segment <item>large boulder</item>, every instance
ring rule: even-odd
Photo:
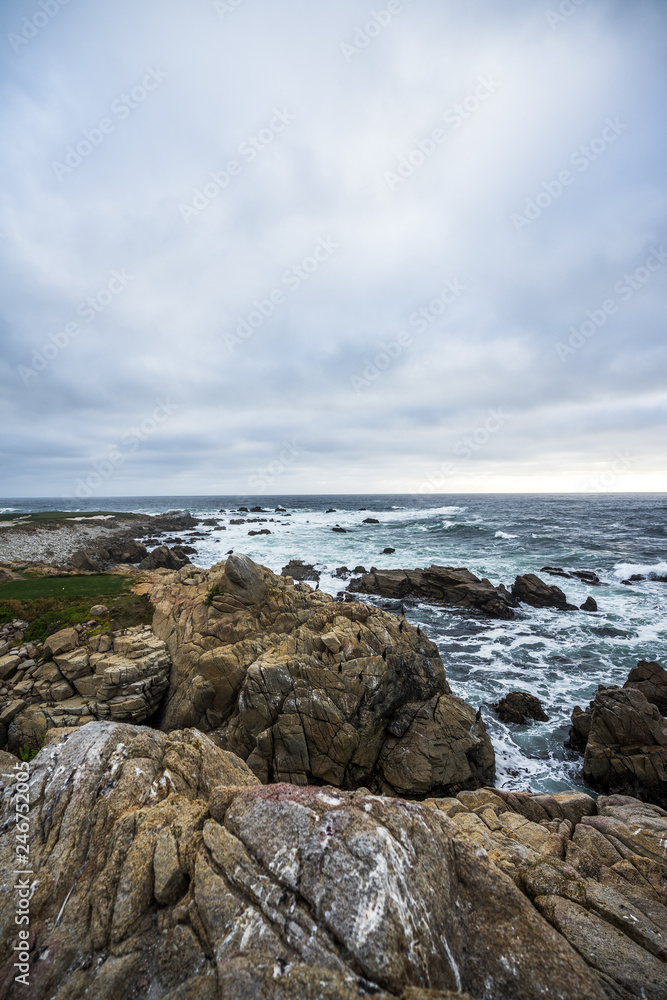
[[[651,704],[655,705],[663,716],[667,716],[667,671],[658,662],[638,661],[637,667],[631,669],[623,688],[633,688],[640,691]]]
[[[501,721],[524,724],[530,719],[538,721],[548,721],[548,718],[539,699],[527,692],[513,691],[504,696],[499,702],[492,706]]]
[[[169,690],[157,724],[166,731],[194,726],[211,733],[218,744],[242,757],[263,782],[286,781],[301,785],[325,783],[349,789],[365,786],[379,792],[414,797],[476,787],[493,779],[495,757],[480,714],[451,693],[437,649],[421,632],[388,613],[362,603],[335,601],[331,596],[279,576],[237,554],[206,574],[188,568],[168,581],[159,581],[151,596],[156,608],[154,630],[167,642],[173,662]]]
[[[638,687],[626,684],[624,688],[600,686],[594,698],[584,711],[578,705],[573,709],[568,746],[584,754],[584,777],[591,786],[601,792],[631,795],[667,808],[667,722],[655,705],[650,703]],[[640,685],[646,683],[645,670],[631,671],[630,676],[638,677]]]
[[[383,1000],[491,1000],[620,1000],[665,998],[663,908],[657,883],[665,867],[658,855],[667,828],[663,817],[626,800],[604,804],[598,817],[593,800],[574,792],[553,796],[513,796],[488,789],[422,804],[322,787],[259,786],[244,764],[195,730],[169,733],[112,723],[94,723],[43,748],[30,768],[30,994],[118,1000],[130,994],[140,1000],[351,1000],[370,995]],[[0,843],[0,995],[16,999],[15,839],[6,834]],[[14,830],[11,790],[4,789],[1,828]],[[610,877],[601,885],[582,870],[591,864]],[[622,858],[614,842],[626,844]]]
[[[534,574],[526,574],[517,577],[511,589],[512,595],[517,601],[539,608],[548,608],[552,607],[561,610],[576,610],[575,606],[569,604],[563,591],[557,586],[547,584]]]
[[[177,570],[186,565],[189,561],[186,555],[180,553],[174,548],[170,548],[165,545],[157,547],[139,562],[139,568],[143,570],[151,570],[162,568],[173,570]]]
[[[411,597],[482,612],[494,618],[512,619],[516,602],[503,586],[495,587],[486,579],[479,579],[466,569],[437,566],[433,565],[427,569],[403,570],[375,570],[351,581],[347,589],[355,593],[378,594],[385,597],[400,599]]]

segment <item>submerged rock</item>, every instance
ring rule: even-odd
[[[503,697],[499,702],[492,706],[501,721],[524,724],[530,719],[541,721],[548,721],[548,717],[544,711],[542,704],[538,698],[525,692],[514,691]]]
[[[237,554],[211,570],[198,586],[183,586],[179,578],[157,585],[152,596],[156,609],[154,629],[168,644],[173,662],[169,690],[157,723],[166,730],[196,726],[210,732],[218,744],[242,757],[263,781],[290,781],[300,785],[325,782],[343,788],[368,787],[375,791],[414,797],[478,786],[492,779],[496,760],[482,721],[473,708],[451,694],[436,646],[415,629],[380,609],[359,602],[337,603],[331,596],[278,576]]]

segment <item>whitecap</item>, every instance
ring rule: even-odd
[[[619,563],[614,566],[614,574],[620,580],[628,579],[633,575],[640,575],[648,577],[652,573],[658,575],[667,575],[667,562],[663,561],[653,564],[643,564]]]
[[[515,539],[519,536],[513,534],[507,533],[500,530],[495,533],[495,538],[510,539]]]

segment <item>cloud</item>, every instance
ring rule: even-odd
[[[227,11],[203,0],[186,7],[172,0],[137,5],[121,0],[116,5],[67,3],[15,51],[7,36],[29,34],[39,7],[25,1],[3,9],[0,134],[5,152],[0,202],[2,426],[11,429],[2,458],[6,495],[63,495],[165,397],[179,403],[172,416],[133,451],[102,488],[112,494],[247,491],[249,476],[275,459],[285,439],[299,439],[300,454],[280,475],[284,492],[416,490],[497,407],[513,415],[447,482],[452,490],[572,490],[623,447],[634,451],[622,488],[667,488],[664,465],[665,265],[627,297],[616,289],[667,241],[662,120],[666,74],[661,48],[667,11],[655,0],[626,4],[587,0],[561,22],[547,16],[551,7],[521,0],[502,10],[493,0],[405,3],[352,58],[343,51],[379,8],[354,0],[316,8],[305,0],[246,0]],[[564,361],[557,348],[611,297],[619,308]],[[360,393],[352,381],[404,332],[410,340]],[[414,317],[436,299],[447,281],[465,285],[465,291],[424,327]],[[283,299],[230,351],[230,336],[278,291]],[[107,294],[114,272],[133,276],[117,293]],[[318,241],[339,245],[313,268]],[[183,204],[200,206],[184,220]],[[393,189],[386,176],[404,173]]]

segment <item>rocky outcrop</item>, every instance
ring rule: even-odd
[[[593,700],[584,712],[578,705],[573,711],[569,745],[574,749],[584,752],[584,777],[592,787],[602,792],[632,795],[667,808],[667,722],[654,705],[648,702],[642,691],[631,685],[621,689],[617,687],[599,688]]]
[[[195,730],[166,733],[121,724],[93,723],[44,748],[31,765],[30,994],[120,1000],[131,992],[137,1000],[344,1000],[373,995],[381,1000],[544,1000],[665,1000],[665,813],[624,797],[594,800],[579,793],[536,796],[485,789],[420,803],[322,787],[260,786],[244,764]],[[5,833],[0,843],[0,872],[5,873],[0,898],[0,994],[13,1000],[21,995],[15,984],[15,839]],[[3,831],[14,831],[11,789],[4,789],[0,822]]]
[[[548,608],[552,607],[561,610],[576,610],[575,606],[569,604],[563,591],[557,586],[547,584],[534,574],[526,574],[517,577],[511,589],[512,595],[517,601],[539,608]]]
[[[285,577],[291,577],[295,582],[312,581],[319,581],[321,574],[316,570],[312,564],[308,564],[298,559],[291,559],[287,565],[282,568],[281,575]]]
[[[503,697],[499,702],[492,706],[501,721],[524,724],[530,719],[540,721],[548,721],[548,718],[539,699],[529,693],[518,691],[514,691]]]
[[[86,638],[75,628],[67,628],[48,637],[44,644],[44,651],[50,658],[21,672],[21,680],[8,690],[7,699],[0,704],[0,719],[5,718],[8,726],[7,743],[11,751],[17,752],[20,747],[39,748],[48,729],[86,725],[97,718],[138,723],[153,715],[167,687],[171,664],[165,643],[154,635],[148,625],[116,631],[113,636],[103,633],[93,634]],[[18,709],[16,697],[21,696]]]
[[[467,570],[433,565],[428,569],[404,570],[376,570],[365,574],[359,579],[352,580],[348,586],[348,590],[355,593],[378,594],[384,597],[400,599],[414,597],[428,601],[480,611],[493,617],[508,619],[513,618],[516,601],[503,586],[495,587],[486,579],[479,579]]]
[[[187,555],[177,547],[170,548],[164,544],[156,548],[149,554],[139,562],[139,568],[143,570],[152,570],[160,568],[175,570],[180,569],[189,562]]]
[[[239,554],[205,574],[189,567],[170,581],[159,582],[151,596],[156,608],[154,630],[168,644],[173,663],[168,694],[158,721],[163,730],[196,726],[210,733],[218,744],[242,757],[263,782],[288,781],[299,785],[325,783],[347,789],[365,786],[379,792],[415,797],[478,786],[491,780],[494,770],[493,751],[480,714],[451,693],[436,646],[413,627],[380,609],[358,602],[338,602],[329,595],[278,576]]]
[[[642,660],[638,662],[637,666],[631,670],[623,688],[632,688],[641,692],[651,704],[655,705],[663,716],[667,716],[667,671],[656,662]]]

